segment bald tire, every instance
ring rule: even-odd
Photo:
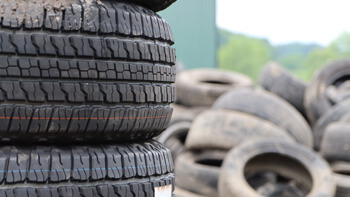
[[[48,141],[52,142],[83,141],[120,141],[143,140],[152,138],[165,129],[171,118],[172,110],[169,104],[173,102],[175,90],[171,84],[175,79],[175,51],[172,47],[173,39],[169,25],[159,16],[149,9],[123,1],[86,1],[82,0],[61,9],[46,8],[42,5],[29,2],[27,11],[16,8],[17,3],[9,1],[8,6],[0,7],[0,13],[4,13],[0,20],[0,138],[4,141]],[[26,12],[25,18],[22,12]]]
[[[285,100],[295,107],[305,118],[306,114],[304,106],[304,97],[305,91],[307,87],[307,83],[296,77],[291,74],[291,73],[284,69],[278,64],[274,62],[269,62],[264,69],[259,78],[259,83],[264,89],[277,95]]]
[[[327,160],[332,161],[337,161],[339,160],[344,161],[348,161],[349,163],[350,159],[349,148],[348,149],[350,138],[350,124],[348,123],[344,123],[336,122],[331,124],[326,128],[321,144],[320,152]]]
[[[301,114],[292,106],[287,102],[283,100],[275,95],[264,91],[251,90],[245,89],[239,90],[233,90],[221,96],[213,105],[213,109],[222,109],[238,111],[250,114],[256,116],[260,118],[268,121],[284,129],[299,143],[303,144],[309,147],[313,147],[313,139],[311,130],[308,124]]]
[[[191,151],[185,152],[181,154],[177,157],[175,165],[176,183],[177,186],[185,190],[201,195],[211,197],[218,197],[217,185],[220,171],[220,166],[225,156],[226,151],[204,150],[202,151],[196,151],[198,152]]]
[[[350,74],[350,59],[345,59],[330,63],[326,65],[317,72],[310,83],[305,93],[305,99],[304,104],[307,114],[309,120],[313,126],[318,120],[322,116],[330,110],[335,104],[330,101],[326,94],[327,87],[331,85],[336,83],[336,81],[340,80],[345,77],[346,79]]]
[[[350,193],[350,178],[349,174],[350,170],[350,164],[349,162],[337,161],[331,164],[331,166],[333,171],[333,175],[336,182],[337,187],[336,189],[336,193],[335,197],[348,197]]]
[[[273,123],[246,113],[228,110],[208,110],[199,115],[195,120],[192,125],[187,136],[185,145],[187,149],[193,150],[210,149],[217,149],[230,150],[246,140],[266,138],[271,139],[285,139],[283,140],[294,142],[295,140],[286,130],[273,124]]]
[[[186,106],[211,106],[219,96],[232,89],[237,88],[252,88],[254,85],[250,78],[242,74],[233,72],[221,71],[217,69],[195,69],[193,70],[185,71],[179,74],[177,78],[176,84],[177,92],[177,102]]]
[[[338,121],[342,121],[343,118],[346,118],[348,115],[350,107],[350,98],[346,100],[341,102],[334,106],[317,121],[313,129],[315,148],[316,150],[320,150],[321,143],[324,137],[324,134],[327,127],[331,124]]]
[[[174,191],[175,197],[205,197],[205,196],[193,193],[189,191],[183,189],[179,187],[175,187],[175,193]]]
[[[329,197],[333,197],[335,193],[335,183],[333,179],[331,170],[327,162],[318,155],[305,146],[280,140],[254,140],[243,143],[228,153],[221,168],[219,182],[218,184],[220,197],[239,197],[243,196],[256,197],[260,197],[256,190],[251,186],[248,183],[245,176],[247,172],[276,172],[306,187],[310,188],[310,191],[307,195],[307,197],[315,197],[320,196]],[[256,158],[257,159],[254,165],[247,166],[248,162]]]

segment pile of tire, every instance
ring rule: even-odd
[[[174,159],[185,150],[184,144],[189,130],[194,119],[205,110],[209,109],[218,97],[232,89],[249,88],[253,88],[254,84],[250,78],[242,74],[234,72],[222,71],[215,69],[208,69],[200,68],[202,69],[197,69],[182,71],[178,74],[175,85],[176,87],[176,95],[175,104],[173,104],[174,112],[168,129],[163,132],[157,139],[171,150]]]
[[[176,84],[177,89],[176,108],[179,115],[175,116],[170,127],[159,137],[174,154],[176,181],[176,196],[181,197],[189,197],[218,196],[222,197],[261,196],[273,197],[286,196],[299,197],[334,196],[338,197],[349,196],[350,190],[350,154],[349,150],[350,134],[350,102],[349,98],[350,60],[338,60],[327,65],[317,72],[309,84],[297,78],[276,63],[272,62],[268,63],[260,76],[258,87],[254,89],[254,84],[232,87],[216,93],[222,88],[201,87],[203,82],[211,82],[213,86],[222,86],[226,84],[222,75],[219,79],[213,79],[211,75],[206,76],[202,70],[185,71],[181,73]],[[192,111],[199,106],[206,106],[198,113]],[[207,73],[215,73],[212,69]],[[212,97],[205,94],[217,95]],[[185,79],[185,84],[180,82]]]
[[[130,196],[173,196],[174,186],[174,166],[170,151],[157,141],[151,140],[166,128],[171,119],[172,111],[170,105],[175,99],[175,88],[171,85],[175,80],[175,51],[171,46],[174,42],[170,28],[167,22],[154,12],[165,8],[176,0],[151,0],[141,1],[97,0],[31,1],[5,0],[0,2],[0,155],[0,197],[41,197],[56,196],[62,197],[99,196],[103,197]]]

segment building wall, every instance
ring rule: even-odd
[[[208,68],[216,67],[217,44],[216,13],[216,0],[177,0],[171,7],[159,13],[170,25],[174,35],[176,52],[177,54],[177,60],[183,63],[186,69],[204,67],[210,67]]]

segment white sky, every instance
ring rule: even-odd
[[[217,25],[222,28],[235,32],[243,33],[249,35],[258,37],[267,38],[272,44],[279,44],[297,41],[307,43],[314,42],[325,45],[329,44],[333,40],[340,34],[344,32],[350,32],[350,0],[217,0]]]

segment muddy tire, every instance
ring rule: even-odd
[[[219,193],[220,197],[239,197],[243,196],[256,197],[261,196],[257,191],[252,188],[256,187],[248,184],[249,177],[260,172],[273,172],[283,177],[294,181],[293,183],[303,192],[303,196],[314,197],[319,196],[330,197],[334,196],[335,190],[335,184],[332,177],[332,173],[326,161],[324,161],[321,157],[304,146],[284,141],[272,140],[265,140],[253,141],[255,140],[242,144],[230,151],[224,160],[220,174],[219,183]]]
[[[194,69],[196,70],[185,71],[180,74],[177,78],[176,84],[177,92],[177,102],[184,105],[189,106],[211,106],[219,96],[231,89],[236,88],[253,88],[253,82],[248,77],[238,73],[230,72],[226,72],[213,69]]]
[[[131,0],[129,1],[134,2],[142,5],[147,7],[156,12],[159,11],[163,10],[170,6],[170,5],[176,1],[177,0]]]
[[[198,116],[193,123],[190,130],[185,143],[187,149],[219,149],[228,150],[247,140],[254,139],[267,138],[284,139],[290,141],[295,141],[285,130],[267,121],[245,113],[235,111],[221,110],[210,110],[212,111],[207,111]]]
[[[245,89],[246,90],[234,90],[227,93],[223,95],[214,103],[213,108],[216,109],[222,109],[233,110],[251,114],[260,118],[271,122],[287,131],[289,135],[293,137],[297,142],[305,145],[311,147],[313,146],[313,142],[311,130],[307,122],[302,116],[295,108],[285,101],[273,94],[263,91],[257,91]]]
[[[305,101],[304,105],[309,119],[311,124],[315,124],[318,119],[335,105],[327,95],[327,88],[330,86],[339,86],[346,78],[350,78],[350,59],[346,59],[331,63],[327,65],[318,72],[311,82],[305,93]]]
[[[175,163],[176,185],[181,188],[191,192],[205,196],[215,197],[218,196],[217,190],[217,186],[220,170],[220,166],[222,161],[225,156],[225,152],[217,151],[205,151],[201,152],[186,152],[179,155]]]
[[[348,197],[350,193],[350,178],[349,174],[350,170],[350,163],[346,162],[336,162],[331,165],[333,172],[334,180],[335,178],[337,188],[336,189],[336,193],[335,197]]]
[[[157,139],[160,143],[164,144],[171,152],[174,160],[176,159],[178,155],[185,151],[185,145],[184,145],[187,138],[187,135],[191,126],[191,123],[187,122],[180,122],[173,125],[172,125],[163,132]]]
[[[280,67],[281,66],[274,62],[270,62],[263,71],[260,76],[259,83],[264,89],[277,95],[285,100],[295,107],[305,118],[306,115],[304,107],[304,97],[305,89],[307,88],[307,84],[303,81],[294,76],[289,72]]]
[[[97,146],[66,146],[62,147],[44,146],[19,147],[17,146],[4,146],[0,148],[0,179],[2,183],[0,187],[0,196],[27,197],[66,196],[101,196],[105,197],[114,196],[138,196],[142,194],[146,196],[153,197],[155,192],[155,188],[163,186],[168,186],[173,189],[174,180],[172,159],[169,151],[159,143],[154,141],[142,143]]]
[[[28,5],[27,15],[23,16],[20,7],[15,13],[12,9],[15,4],[10,2],[5,9],[0,21],[1,28],[0,33],[0,138],[4,140],[47,141],[104,141],[109,140],[118,141],[151,139],[165,129],[170,120],[172,109],[169,104],[174,101],[174,89],[171,85],[175,79],[175,51],[170,46],[173,42],[172,35],[168,24],[151,10],[135,5],[118,1],[103,1],[98,4],[94,1],[90,4],[83,1],[68,6],[63,9],[44,8],[41,4]]]
[[[350,161],[349,147],[350,137],[350,124],[348,123],[331,123],[325,130],[325,132],[322,139],[320,151],[321,153],[327,160],[332,161],[342,160],[343,161]]]
[[[350,107],[350,99],[347,100],[342,102],[338,104],[333,107],[318,120],[313,129],[314,139],[315,149],[319,151],[320,147],[324,134],[325,130],[327,127],[329,125],[340,120],[344,117],[348,115]]]

